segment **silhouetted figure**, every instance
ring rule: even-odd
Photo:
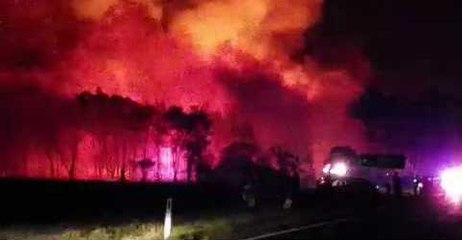
[[[298,172],[296,171],[295,171],[291,179],[292,193],[292,195],[297,196],[300,190],[300,176]]]
[[[419,175],[415,175],[417,176],[413,179],[413,187],[414,195],[417,196],[421,195],[422,194],[423,184],[422,179]]]
[[[390,183],[386,183],[384,187],[385,187],[386,196],[387,195],[391,195],[391,187]]]
[[[154,166],[154,162],[150,159],[146,158],[138,162],[138,165],[141,170],[142,178],[142,182],[146,182],[148,179],[148,175],[150,168],[152,168]]]
[[[421,183],[422,181],[422,188],[421,192],[422,196],[427,197],[428,197],[432,196],[434,189],[435,186],[434,185],[433,179],[430,177],[423,177]]]
[[[256,195],[255,190],[253,185],[249,184],[245,184],[243,187],[242,193],[242,197],[245,202],[246,202],[246,206],[249,208],[255,208],[256,206]]]
[[[398,173],[399,172],[394,172],[393,175],[392,182],[393,180],[393,185],[394,195],[397,197],[401,197],[402,195],[402,184],[401,179]]]

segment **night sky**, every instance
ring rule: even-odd
[[[462,97],[458,81],[462,74],[460,70],[462,63],[460,59],[462,36],[460,9],[455,1],[382,0],[375,1],[361,0],[342,1],[338,0],[328,0],[325,4],[324,20],[320,27],[322,37],[346,38],[362,48],[370,60],[374,69],[375,79],[374,85],[378,86],[385,91],[403,95],[414,95],[431,89],[458,98]]]
[[[460,80],[462,75],[461,48],[462,33],[460,11],[454,1],[402,1],[396,0],[376,1],[360,0],[344,1],[332,0],[326,2],[323,23],[315,30],[320,38],[332,39],[337,44],[348,42],[360,47],[369,59],[373,70],[373,76],[367,87],[366,92],[352,108],[352,116],[362,119],[368,130],[370,140],[388,146],[388,151],[405,152],[412,161],[417,163],[417,169],[433,174],[440,167],[445,164],[459,162],[462,124],[462,98]]]

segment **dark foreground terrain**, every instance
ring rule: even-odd
[[[165,212],[165,205],[166,199],[172,197],[175,205],[175,212],[179,214],[193,212],[197,210],[225,208],[237,202],[239,198],[239,194],[228,189],[226,190],[217,186],[198,186],[174,184],[130,183],[108,182],[32,181],[4,180],[0,182],[1,201],[0,208],[0,222],[5,224],[18,222],[33,223],[53,223],[65,221],[88,221],[109,219],[113,221],[135,218],[162,218]]]
[[[373,210],[361,213],[356,212],[345,218],[334,218],[327,221],[321,221],[306,225],[301,228],[295,229],[266,237],[252,239],[359,239],[462,239],[462,217],[458,214],[453,214],[449,215],[441,209],[426,204],[417,199],[405,199],[397,202],[393,199],[388,199],[377,208]]]
[[[172,239],[332,239],[462,239],[462,217],[456,212],[449,213],[441,204],[432,198],[418,197],[386,197],[363,191],[353,191],[333,194],[324,192],[309,191],[299,193],[294,199],[293,209],[281,210],[282,200],[276,193],[259,200],[256,209],[247,209],[242,202],[239,192],[220,186],[164,185],[132,183],[23,181],[0,181],[1,200],[0,209],[0,239],[157,239],[161,238],[166,198],[173,198],[174,225]]]

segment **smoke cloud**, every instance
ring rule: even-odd
[[[98,88],[109,95],[117,95],[139,104],[177,106],[187,109],[196,106],[220,117],[214,118],[211,148],[217,151],[241,137],[224,126],[245,123],[253,140],[263,147],[282,146],[305,159],[314,159],[314,164],[318,169],[331,146],[348,145],[361,149],[368,148],[363,137],[364,130],[359,122],[349,117],[348,106],[360,96],[370,74],[367,62],[356,47],[323,44],[322,40],[315,44],[316,52],[303,55],[308,31],[322,19],[322,0],[246,0],[242,1],[222,0],[155,1],[143,0],[87,0],[57,1],[9,0],[0,2],[0,47],[6,51],[0,55],[0,79],[2,94],[0,101],[2,127],[0,141],[2,160],[1,166],[19,163],[18,152],[26,152],[24,144],[30,142],[47,142],[53,147],[53,141],[80,141],[77,151],[64,154],[63,158],[95,159],[95,153],[81,150],[92,141],[92,137],[72,136],[86,132],[70,131],[89,119],[81,119],[74,97],[85,91],[93,92]],[[35,156],[47,160],[46,155]],[[297,61],[292,59],[302,55]]]

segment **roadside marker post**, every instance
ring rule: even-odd
[[[166,204],[166,210],[164,222],[164,226],[163,230],[164,240],[166,240],[170,238],[172,227],[172,198],[168,198]]]

